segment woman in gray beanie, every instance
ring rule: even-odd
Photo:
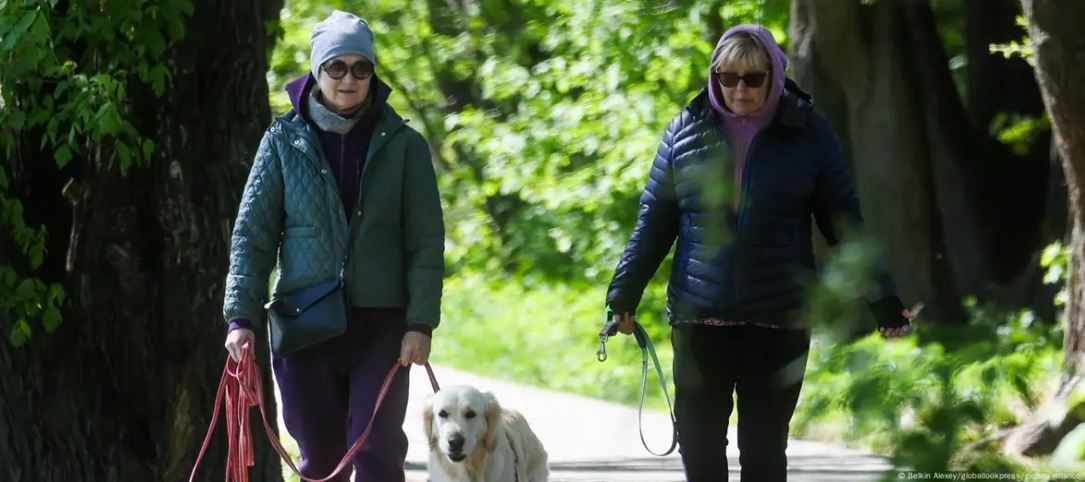
[[[386,102],[392,90],[375,74],[376,57],[372,30],[362,18],[337,10],[315,26],[311,40],[311,71],[286,86],[293,108],[273,122],[264,135],[245,186],[234,230],[223,312],[230,325],[225,347],[236,360],[243,346],[255,343],[256,322],[263,319],[269,275],[278,266],[272,299],[289,299],[291,295],[340,277],[349,307],[349,320],[342,334],[325,339],[305,339],[272,329],[274,371],[281,392],[285,425],[302,452],[300,470],[307,477],[326,477],[369,423],[383,378],[394,364],[422,364],[428,360],[432,333],[439,323],[443,270],[444,226],[436,179],[427,143]],[[403,482],[407,440],[402,428],[408,396],[408,373],[401,369],[385,398],[368,442],[355,460],[356,481]],[[333,480],[348,481],[345,473]]]

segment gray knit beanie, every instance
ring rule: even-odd
[[[314,27],[310,43],[311,49],[311,72],[314,78],[319,78],[319,69],[322,64],[341,55],[352,54],[362,56],[376,66],[376,58],[374,50],[374,34],[365,20],[353,14],[347,12],[336,10]]]

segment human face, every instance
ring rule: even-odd
[[[335,111],[345,111],[359,106],[366,100],[372,78],[372,67],[369,61],[360,56],[352,55],[342,55],[326,62],[321,66],[318,83],[326,106]],[[368,72],[364,79],[358,79],[355,74],[361,72]],[[344,74],[338,79],[333,78],[333,75]],[[345,64],[347,68],[345,74],[341,69]],[[362,62],[364,65],[355,65]]]
[[[770,71],[739,68],[732,68],[726,65],[715,72],[727,108],[740,117],[753,114],[759,111],[766,100],[771,75]]]

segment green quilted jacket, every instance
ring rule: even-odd
[[[263,320],[270,273],[277,265],[278,273],[272,296],[287,293],[336,277],[347,248],[349,230],[353,230],[352,250],[345,274],[345,286],[351,305],[359,307],[406,307],[407,323],[438,326],[444,269],[444,226],[436,179],[427,142],[390,107],[386,105],[376,124],[361,176],[360,191],[349,225],[333,174],[323,156],[315,129],[293,111],[275,119],[263,136],[246,183],[233,233],[224,304],[224,319]]]

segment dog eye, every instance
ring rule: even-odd
[[[474,418],[476,415],[477,414],[473,411],[468,411],[464,414],[465,418],[470,419]]]
[[[448,412],[444,410],[442,410],[438,413],[438,417],[443,418],[447,418],[448,416]]]

